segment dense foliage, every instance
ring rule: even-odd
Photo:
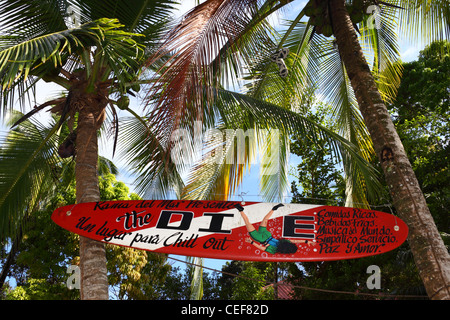
[[[67,286],[68,281],[73,272],[67,273],[69,265],[76,266],[79,262],[79,253],[78,236],[63,229],[51,221],[51,213],[58,207],[70,204],[75,202],[75,186],[73,181],[66,189],[59,189],[46,208],[37,212],[31,219],[23,231],[23,237],[18,246],[15,262],[11,266],[9,277],[9,288],[3,291],[3,297],[7,299],[31,300],[42,299],[79,299],[79,290],[69,290]],[[159,298],[162,285],[171,268],[165,255],[154,254],[143,251],[111,245],[107,245],[108,271],[111,297],[117,299],[155,299]],[[137,199],[137,194],[129,194],[129,189],[123,182],[117,181],[114,175],[110,173],[100,176],[99,182],[102,200],[130,200]]]
[[[448,212],[450,200],[450,173],[449,169],[450,141],[449,109],[450,105],[450,42],[446,41],[432,43],[420,53],[418,60],[404,64],[404,74],[396,101],[390,107],[398,131],[425,196],[431,212],[440,231],[450,233],[450,216]]]

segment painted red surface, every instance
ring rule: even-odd
[[[298,204],[287,204],[275,211],[268,223],[267,228],[275,239],[305,240],[309,242],[297,244],[298,250],[293,254],[268,253],[245,241],[249,236],[244,222],[239,211],[233,206],[241,202],[167,200],[135,200],[131,201],[112,201],[71,205],[59,208],[52,215],[53,221],[65,229],[83,236],[107,243],[140,249],[171,254],[231,260],[274,261],[320,261],[358,258],[382,253],[395,249],[407,239],[408,229],[405,223],[397,217],[383,212],[353,208]],[[275,204],[267,203],[247,202],[243,207],[253,226],[258,229],[260,222]]]

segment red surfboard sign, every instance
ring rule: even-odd
[[[62,227],[79,235],[107,243],[139,249],[163,253],[219,259],[261,261],[319,261],[349,259],[364,257],[384,253],[400,246],[407,239],[408,229],[405,223],[396,216],[377,211],[354,208],[301,204],[284,204],[278,207],[276,203],[247,202],[244,206],[239,202],[225,201],[149,200],[133,200],[131,201],[110,201],[70,205],[56,209],[52,215],[53,221]]]

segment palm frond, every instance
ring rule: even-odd
[[[349,141],[358,148],[361,156],[367,161],[373,156],[373,150],[370,138],[363,120],[360,114],[353,91],[337,49],[333,43],[333,39],[313,33],[313,28],[307,23],[300,21],[303,17],[302,11],[295,20],[287,22],[289,27],[283,35],[279,45],[289,48],[292,53],[286,62],[289,66],[289,70],[293,70],[286,79],[282,79],[267,71],[253,74],[250,78],[256,79],[251,82],[250,94],[263,100],[273,102],[278,105],[282,105],[301,113],[305,112],[303,99],[308,97],[308,92],[314,91],[331,104],[334,108],[333,116],[339,130],[338,134]],[[398,80],[399,78],[394,68],[386,68],[386,65],[392,66],[391,61],[399,59],[395,49],[395,40],[393,44],[392,54],[387,54],[383,51],[377,52],[376,47],[371,41],[367,42],[372,45],[371,52],[375,52],[378,78],[381,84],[387,82],[386,88],[391,89],[394,96],[396,87],[392,78]],[[363,203],[368,201],[364,198],[367,191],[362,175],[357,166],[349,165],[351,161],[344,166],[351,185],[355,202]],[[376,45],[387,46],[391,42],[376,33],[372,40],[376,39]],[[283,100],[282,95],[276,93],[285,91],[289,92],[288,96],[293,100]],[[396,78],[391,75],[389,71],[393,71]],[[342,150],[343,159],[346,151]]]
[[[121,119],[121,130],[119,134],[120,147],[119,152],[119,156],[129,164],[133,168],[132,172],[136,174],[136,179],[135,186],[138,193],[150,199],[170,197],[173,190],[177,191],[183,189],[183,183],[178,171],[177,164],[183,161],[177,162],[172,161],[171,154],[164,148],[159,136],[155,135],[151,129],[147,126],[147,120],[136,116],[132,118]]]
[[[124,60],[121,56],[124,50],[130,46],[137,46],[131,39],[127,39],[127,36],[135,36],[135,34],[130,34],[116,29],[122,26],[115,20],[101,19],[96,21],[82,25],[78,28],[62,31],[34,38],[23,42],[17,43],[9,41],[8,46],[3,42],[1,46],[3,50],[0,51],[0,75],[2,90],[11,86],[17,81],[25,81],[30,74],[38,76],[43,76],[39,67],[46,63],[55,69],[62,66],[69,55],[80,49],[84,49],[92,46],[99,46],[107,40],[103,49],[105,53],[109,53],[110,59],[118,59],[118,63]],[[116,52],[112,52],[111,47],[115,47]],[[0,37],[0,42],[4,39]],[[129,63],[129,61],[124,61],[124,63]]]
[[[250,122],[249,117],[256,117],[262,126],[277,126],[271,120],[288,120],[277,123],[291,123],[282,128],[305,133],[306,124],[299,114],[292,114],[285,110],[273,110],[268,114],[248,101],[252,98],[258,98],[260,107],[265,102],[285,103],[287,101],[282,88],[289,92],[292,88],[304,88],[311,84],[317,85],[335,106],[335,113],[342,124],[340,135],[332,132],[325,133],[317,126],[315,134],[322,134],[329,139],[333,137],[335,141],[329,140],[335,155],[340,155],[353,190],[358,186],[361,193],[357,197],[365,193],[376,195],[379,184],[373,168],[366,163],[373,153],[371,141],[357,107],[353,93],[337,49],[333,47],[333,42],[318,35],[312,36],[308,25],[301,22],[302,11],[282,38],[283,44],[293,39],[289,47],[293,53],[293,61],[301,60],[303,69],[295,68],[301,70],[292,81],[283,81],[273,76],[275,71],[265,59],[256,60],[255,67],[247,80],[251,80],[248,92],[252,97],[229,92],[227,94],[242,103],[234,105],[232,101],[228,101],[224,108],[220,109],[221,102],[215,105],[219,110],[225,125],[230,125],[238,116]],[[388,8],[382,13],[381,28],[368,30],[364,22],[360,25],[362,32],[361,41],[365,44],[366,56],[371,58],[373,71],[383,98],[387,101],[395,97],[401,74],[397,41],[394,20],[399,14],[400,23],[415,21],[410,33],[417,37],[421,36],[426,39],[447,38],[449,33],[449,1],[395,1],[379,2]],[[203,174],[224,172],[220,166],[213,166],[206,160],[196,168]],[[195,181],[192,174],[191,183],[187,186],[189,191],[198,190],[202,183],[207,183],[208,179]],[[178,39],[187,40],[186,33]],[[319,79],[316,74],[326,74]],[[212,190],[208,185],[202,190]],[[181,52],[185,49],[180,43]],[[298,87],[293,86],[295,79]],[[265,114],[266,118],[258,117]],[[227,178],[232,174],[228,171]],[[221,184],[226,187],[226,181]],[[240,178],[236,174],[235,180]],[[233,105],[232,109],[226,106]],[[358,203],[363,201],[357,198]],[[303,50],[303,54],[298,54]]]
[[[289,152],[288,138],[291,133],[302,136],[308,141],[326,141],[327,146],[319,146],[330,148],[334,157],[343,161],[352,177],[355,187],[360,185],[363,178],[365,188],[363,191],[374,197],[378,196],[379,184],[377,172],[360,153],[357,147],[351,142],[334,132],[314,122],[308,118],[270,103],[253,98],[246,95],[224,90],[217,91],[216,106],[220,111],[225,128],[249,128],[261,132],[266,129],[266,134],[276,129],[278,133],[278,139],[272,146],[268,136],[258,134],[263,155],[266,150],[272,162],[265,160],[262,175],[261,191],[266,199],[275,200],[281,198],[287,184],[287,170],[286,165]],[[242,180],[243,174],[250,166],[255,157],[247,151],[244,162],[226,162],[226,156],[234,150],[234,145],[223,139],[207,141],[205,155],[195,166],[189,177],[188,183],[184,190],[184,194],[191,198],[200,197],[198,198],[216,199],[221,197],[225,200]],[[247,149],[252,147],[246,143]],[[274,150],[277,158],[273,157]],[[256,140],[249,139],[249,143]]]
[[[364,52],[369,61],[373,60],[371,69],[375,79],[380,93],[385,101],[390,102],[395,99],[400,82],[402,73],[402,66],[400,59],[399,45],[398,43],[399,39],[396,31],[397,25],[395,8],[389,7],[382,7],[380,14],[376,17],[379,25],[369,26],[368,19],[364,19],[360,24],[360,42]]]
[[[327,75],[325,81],[326,85],[320,86],[331,91],[330,95],[333,108],[333,120],[337,128],[339,128],[338,133],[357,147],[362,157],[368,161],[373,157],[374,153],[371,139],[361,115],[342,61],[338,57],[338,61],[329,64],[322,74]],[[346,151],[343,152],[344,158],[343,165],[347,183],[351,188],[346,189],[352,192],[347,194],[347,198],[352,197],[354,203],[367,203],[366,190],[364,179],[359,172],[359,168],[355,167],[352,162],[345,159]]]
[[[309,52],[315,49],[316,45],[311,45],[311,41],[316,43],[316,38],[312,38],[313,28],[302,20],[305,15],[302,10],[294,20],[286,20],[283,25],[288,28],[280,34],[273,40],[278,43],[273,48],[269,47],[265,50],[273,50],[264,54],[261,60],[251,65],[248,75],[245,79],[247,82],[243,91],[255,98],[276,104],[292,110],[296,110],[302,106],[306,90],[314,86],[316,76],[318,72],[318,56]],[[278,68],[274,62],[269,58],[275,48],[285,48],[289,49],[289,55],[284,60],[288,70],[288,75],[284,78],[280,77]]]
[[[85,23],[91,21],[103,18],[117,18],[124,26],[125,31],[148,35],[150,31],[154,31],[156,26],[161,27],[169,18],[172,14],[178,2],[170,0],[132,0],[128,1],[116,0],[106,0],[101,2],[94,0],[72,0],[71,2],[80,17],[81,23]],[[153,39],[160,39],[157,35],[153,34]]]
[[[233,193],[242,181],[245,173],[255,161],[258,142],[258,136],[255,131],[245,130],[241,129],[246,125],[241,121],[233,122],[233,127],[221,125],[213,129],[209,129],[204,133],[202,150],[202,156],[196,163],[192,163],[187,184],[184,188],[181,197],[183,199],[193,199],[228,200],[229,195]]]
[[[65,16],[70,5],[69,1],[53,0],[40,1],[38,0],[5,0],[0,2],[0,18],[2,22],[1,28],[3,41],[8,41],[8,39],[15,42],[22,42],[37,37],[67,29]],[[0,46],[1,48],[3,43]]]
[[[385,3],[394,4],[402,8],[397,10],[399,19],[399,32],[410,39],[414,43],[419,43],[423,42],[428,43],[437,40],[442,40],[449,39],[450,35],[450,3],[446,0],[435,0],[431,1],[427,0],[390,0]]]
[[[260,188],[264,201],[271,202],[282,202],[287,190],[289,186],[288,175],[289,165],[290,141],[288,135],[284,134],[279,130],[274,129],[270,130],[262,130],[264,135],[260,147],[261,160],[260,161]]]
[[[62,31],[41,36],[18,43],[10,43],[0,51],[0,81],[2,88],[3,110],[9,101],[8,95],[14,94],[16,85],[22,92],[30,75],[35,79],[41,78],[47,81],[53,81],[64,85],[66,89],[70,88],[69,80],[59,75],[66,63],[73,68],[80,64],[84,65],[89,83],[93,86],[95,82],[107,80],[109,73],[113,72],[119,86],[125,91],[126,84],[135,79],[141,56],[143,52],[142,48],[133,38],[138,35],[121,30],[122,25],[116,19],[101,19],[80,26],[76,28]],[[95,57],[91,57],[91,47],[96,47]],[[32,79],[30,86],[34,85],[36,81]],[[91,61],[96,61],[92,66]],[[27,91],[31,87],[25,87]]]
[[[256,100],[241,94],[228,92],[221,95],[222,99],[228,99],[226,108],[232,105],[232,99],[237,102],[242,114],[248,114],[261,126],[268,128],[278,128],[284,133],[303,135],[308,136],[313,141],[318,141],[317,137],[321,137],[328,145],[336,159],[340,159],[340,155],[345,151],[351,159],[352,162],[360,169],[367,181],[367,183],[371,185],[370,190],[370,194],[376,194],[377,178],[376,170],[368,163],[366,158],[361,155],[361,151],[354,143],[340,135],[325,127],[314,122],[308,118],[296,113],[266,102]]]
[[[12,237],[19,227],[24,221],[25,216],[32,211],[35,206],[39,206],[40,202],[45,195],[54,185],[56,179],[54,170],[55,166],[56,143],[57,137],[55,134],[57,127],[53,125],[53,129],[49,129],[38,123],[33,123],[25,120],[18,128],[10,131],[6,137],[0,150],[0,241],[2,241],[7,237]]]
[[[162,44],[160,49],[149,61],[150,65],[166,56],[166,62],[159,70],[160,75],[149,94],[156,106],[151,115],[158,130],[170,136],[188,116],[191,123],[196,120],[209,121],[203,117],[212,113],[203,111],[210,106],[203,101],[209,101],[213,95],[211,89],[218,86],[222,71],[228,69],[223,66],[224,59],[222,55],[225,47],[231,59],[229,70],[238,70],[242,62],[240,53],[235,50],[235,45],[242,39],[242,35],[248,30],[247,26],[258,13],[257,0],[209,0],[196,7],[185,15],[180,23],[169,32]],[[260,47],[264,46],[264,36],[260,34],[253,36],[253,44],[258,43]]]

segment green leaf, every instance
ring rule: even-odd
[[[416,43],[423,41],[427,43],[437,40],[442,40],[449,39],[450,35],[450,3],[446,0],[435,0],[431,1],[427,0],[418,0],[414,1],[400,0],[390,1],[403,8],[398,10],[399,24],[403,26],[408,26],[400,29],[401,34],[402,34]]]
[[[23,223],[25,218],[34,210],[40,206],[42,198],[53,186],[55,177],[53,170],[55,167],[56,138],[55,134],[58,127],[54,125],[53,129],[44,128],[41,124],[24,121],[17,129],[10,131],[6,137],[0,150],[0,241],[4,241],[8,237],[13,237],[19,226]]]
[[[170,192],[173,190],[181,190],[183,185],[177,166],[172,160],[171,155],[163,145],[168,142],[151,131],[148,125],[148,120],[135,117],[121,120],[121,129],[119,139],[121,147],[119,151],[119,156],[129,164],[133,168],[132,171],[136,176],[135,188],[138,193],[145,196],[145,198],[154,198],[171,196]]]
[[[299,135],[312,143],[325,142],[327,146],[319,146],[330,148],[334,158],[343,161],[349,175],[356,189],[361,185],[361,180],[365,183],[363,192],[368,192],[370,196],[376,197],[380,189],[378,173],[360,153],[359,149],[355,145],[345,138],[304,116],[269,103],[241,94],[224,90],[218,90],[216,98],[216,106],[219,111],[224,123],[222,129],[230,128],[243,130],[252,129],[260,133],[262,129],[278,129],[279,134],[277,143],[278,151],[278,171],[262,172],[262,191],[265,197],[270,201],[280,198],[287,185],[287,168],[286,161],[289,150],[287,138],[291,135]],[[205,145],[206,154],[194,167],[188,179],[188,183],[184,190],[184,197],[192,198],[226,198],[242,180],[243,174],[249,168],[254,156],[251,152],[244,155],[245,161],[238,162],[235,158],[227,162],[228,153],[234,153],[234,146],[220,139],[216,143],[212,142]],[[268,150],[263,149],[269,145],[268,136],[261,135],[259,140],[253,139],[248,139],[248,151],[256,147],[252,144],[257,143],[263,147],[262,154]],[[220,152],[224,153],[223,159],[218,160],[216,156]],[[274,169],[268,165],[266,169]],[[229,137],[234,140],[234,135]]]

